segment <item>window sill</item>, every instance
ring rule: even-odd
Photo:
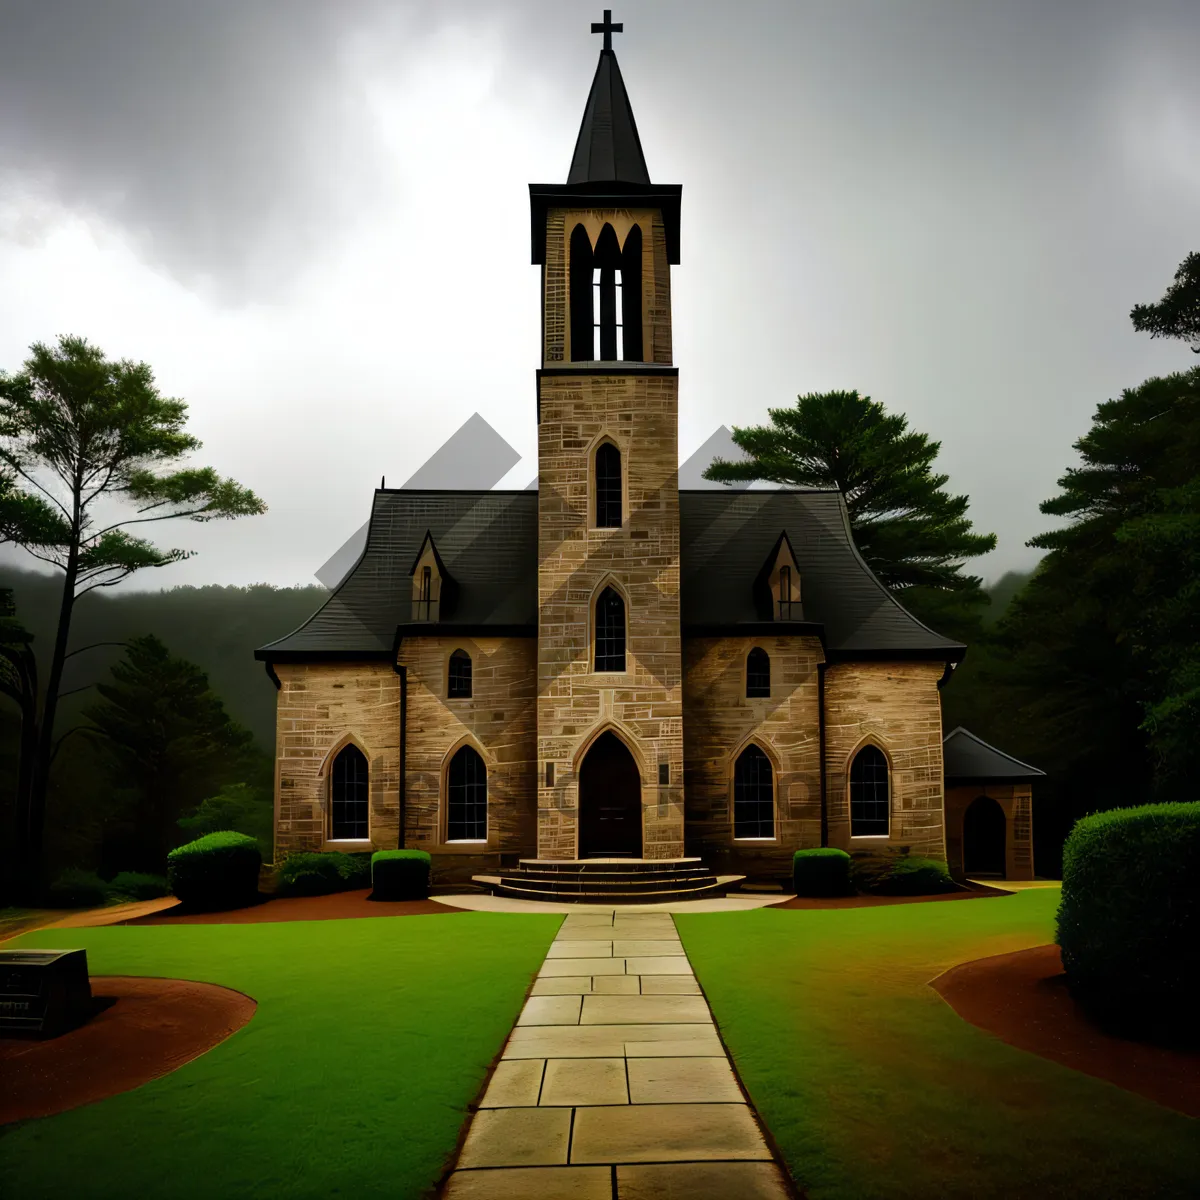
[[[858,835],[851,835],[849,840],[857,842],[870,842],[883,843],[891,840],[891,833],[886,834]]]
[[[736,843],[779,843],[779,838],[772,836],[770,837],[736,837],[732,840]]]

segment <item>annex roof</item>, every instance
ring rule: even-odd
[[[943,771],[947,781],[990,781],[1023,780],[1044,777],[1045,772],[1001,751],[987,743],[960,725],[945,736],[943,743]]]
[[[853,545],[844,503],[837,491],[704,490],[679,492],[681,536],[681,618],[684,636],[801,632],[822,636],[829,658],[924,658],[956,662],[966,647],[930,630],[909,614],[873,575]],[[376,491],[365,549],[354,568],[313,617],[292,633],[255,651],[261,660],[392,658],[398,637],[459,632],[533,637],[537,627],[537,491],[460,491],[394,489]],[[766,559],[785,534],[799,569],[804,622],[772,622],[754,586]],[[453,609],[437,622],[411,623],[412,565],[428,533],[457,587]]]

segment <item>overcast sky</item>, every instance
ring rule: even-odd
[[[193,560],[138,577],[138,584],[311,582],[313,573],[365,519],[381,475],[398,486],[476,410],[525,457],[503,483],[522,488],[536,472],[534,377],[539,347],[538,270],[529,263],[528,183],[564,181],[599,48],[597,3],[488,0],[0,0],[0,367],[17,370],[32,341],[82,333],[111,354],[149,361],[164,393],[187,399],[203,460],[255,489],[271,507],[263,518],[163,528],[163,540],[200,551]],[[1037,560],[1023,543],[1047,524],[1039,513],[1099,402],[1152,375],[1195,365],[1187,347],[1133,333],[1128,309],[1161,296],[1181,259],[1200,246],[1200,3],[1150,0],[896,0],[718,4],[655,0],[614,8],[626,31],[614,39],[653,180],[683,185],[682,264],[674,269],[675,358],[680,370],[680,455],[685,459],[718,425],[755,424],[802,392],[857,387],[943,443],[939,463],[1000,547],[975,568],[988,579]]]

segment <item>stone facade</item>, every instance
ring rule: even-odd
[[[399,837],[400,678],[388,663],[276,663],[274,669],[280,684],[277,700],[276,751],[275,862],[281,862],[289,853],[325,849],[366,850],[395,848]],[[330,843],[329,838],[329,772],[335,755],[348,741],[356,744],[368,760],[370,808],[369,839],[360,843]]]
[[[821,845],[819,705],[819,667],[825,658],[817,637],[776,636],[755,638],[697,638],[684,641],[684,732],[688,854],[700,855],[713,870],[757,876],[789,875],[793,850]],[[775,796],[775,837],[772,842],[734,840],[733,822],[733,777],[735,760],[751,741],[757,743],[771,759]],[[746,697],[746,658],[754,646],[767,651],[770,663],[770,697]]]
[[[944,860],[942,737],[939,682],[945,669],[942,662],[839,662],[828,667],[825,678],[826,789],[828,820],[828,844],[848,851],[910,847],[911,853]],[[868,741],[881,748],[889,763],[890,831],[886,837],[850,837],[849,768],[856,753]]]
[[[534,815],[536,646],[533,638],[472,638],[410,637],[401,642],[397,662],[406,669],[405,846],[434,852],[441,863],[440,877],[496,865],[499,856],[531,856],[536,848]],[[486,845],[448,843],[446,837],[446,773],[452,755],[465,743],[479,752],[487,768],[488,810]],[[448,699],[447,666],[451,652],[463,648],[472,660],[472,697]]]

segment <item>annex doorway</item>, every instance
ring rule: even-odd
[[[640,774],[631,752],[615,734],[609,731],[602,734],[589,748],[580,770],[579,791],[579,857],[623,857],[640,858],[642,854],[642,814]]]
[[[1006,819],[1001,804],[988,796],[979,796],[967,807],[963,820],[963,867],[967,876],[991,876],[1001,878],[1006,877]]]

